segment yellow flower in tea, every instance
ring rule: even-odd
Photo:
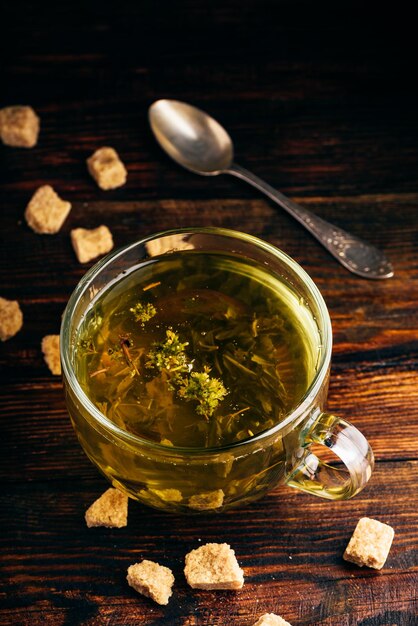
[[[205,368],[204,372],[192,372],[189,378],[183,380],[178,392],[179,396],[187,400],[194,400],[198,402],[196,412],[208,419],[213,414],[219,403],[228,393],[223,384],[219,379],[209,376],[209,368]]]
[[[160,370],[164,370],[178,372],[185,372],[189,371],[189,365],[185,351],[185,348],[190,344],[187,342],[181,342],[178,335],[169,328],[166,332],[166,341],[154,344],[148,355],[147,367],[155,367]]]
[[[135,321],[143,323],[147,322],[155,316],[157,312],[155,306],[151,303],[145,303],[139,302],[129,309],[134,315]]]

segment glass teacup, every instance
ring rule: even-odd
[[[125,491],[129,496],[155,508],[181,513],[218,512],[255,500],[279,484],[285,484],[321,497],[335,500],[351,498],[363,488],[370,477],[373,466],[373,453],[365,437],[347,421],[323,411],[327,394],[332,344],[332,331],[328,311],[319,290],[303,269],[283,252],[263,241],[243,233],[217,228],[195,228],[159,233],[118,250],[104,258],[88,271],[71,296],[63,317],[61,332],[61,357],[67,407],[78,438],[86,454],[115,487]],[[271,276],[276,276],[294,295],[300,304],[300,324],[311,325],[318,342],[315,372],[304,394],[285,417],[268,429],[230,444],[216,447],[180,447],[149,440],[123,428],[106,417],[85,393],[76,375],[75,358],[80,324],[94,301],[132,270],[152,261],[156,263],[173,253],[187,255],[191,252],[230,254],[262,268]],[[330,451],[336,462],[329,462]],[[318,452],[323,446],[324,455]],[[322,459],[314,453],[313,446]]]

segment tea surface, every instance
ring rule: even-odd
[[[246,439],[279,423],[300,401],[314,376],[320,355],[320,338],[316,324],[306,304],[285,284],[263,267],[228,254],[188,251],[163,256],[131,271],[112,284],[93,301],[78,331],[75,368],[78,379],[88,397],[115,424],[143,438],[169,446],[216,447]]]

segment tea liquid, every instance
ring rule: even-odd
[[[232,254],[188,252],[166,254],[129,271],[93,300],[79,328],[75,361],[76,375],[86,394],[102,413],[120,427],[143,438],[169,446],[216,447],[247,439],[279,423],[300,401],[313,379],[320,356],[320,338],[317,326],[307,305],[283,282],[264,268]]]

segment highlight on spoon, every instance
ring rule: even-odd
[[[233,145],[230,137],[224,128],[213,118],[205,112],[186,103],[175,100],[163,99],[155,102],[149,107],[148,116],[151,129],[157,141],[161,147],[174,161],[195,173],[203,175],[216,175],[227,169],[231,165],[233,158]]]
[[[352,272],[365,278],[374,279],[386,279],[394,276],[394,269],[391,263],[385,255],[385,254],[375,247],[360,240],[348,235],[347,239],[334,256],[348,269]]]

